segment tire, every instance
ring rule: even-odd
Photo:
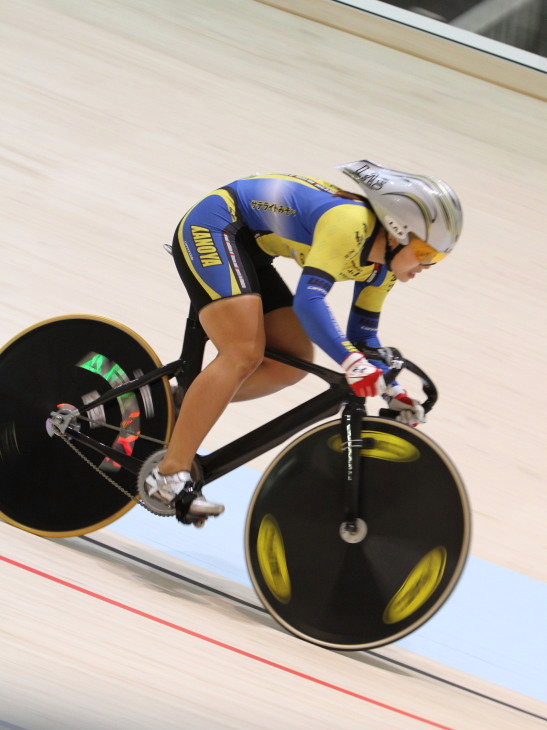
[[[0,351],[0,518],[31,533],[51,537],[65,537],[83,534],[101,528],[117,519],[136,503],[108,482],[57,436],[50,436],[45,428],[50,412],[65,404],[82,409],[83,415],[98,417],[83,411],[84,403],[118,383],[133,379],[139,371],[147,372],[161,365],[157,356],[136,333],[122,325],[103,318],[83,315],[57,318],[38,323],[17,336]],[[82,433],[143,460],[152,452],[162,447],[172,431],[174,409],[168,380],[163,378],[136,392],[120,396],[105,404],[102,414],[105,423],[117,430],[78,419]],[[108,474],[132,495],[136,493],[136,477],[94,451],[78,446],[99,470]],[[163,442],[159,444],[119,433],[122,421],[126,427]]]
[[[251,501],[246,526],[246,558],[253,585],[266,608],[283,627],[303,639],[332,649],[353,650],[368,649],[392,642],[414,631],[438,611],[454,588],[463,570],[470,543],[470,510],[463,482],[447,455],[422,432],[385,418],[366,417],[363,421],[363,445],[361,470],[360,516],[365,524],[358,541],[343,539],[345,458],[341,449],[341,420],[331,421],[315,427],[288,445],[264,474]]]

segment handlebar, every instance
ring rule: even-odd
[[[384,379],[387,385],[391,384],[396,378],[398,373],[405,369],[417,376],[421,380],[423,393],[426,397],[425,401],[421,404],[425,413],[428,413],[434,406],[438,398],[437,388],[429,376],[413,362],[402,355],[400,351],[392,347],[371,348],[363,343],[356,343],[355,345],[365,356],[369,360],[382,361],[390,370],[384,375]],[[380,416],[391,418],[395,418],[400,412],[386,408],[379,411]]]

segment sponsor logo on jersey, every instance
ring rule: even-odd
[[[320,291],[327,293],[331,289],[324,280],[317,277],[309,277],[307,284],[307,288]]]
[[[277,203],[272,203],[264,201],[252,200],[251,205],[254,210],[261,210],[280,214],[290,216],[295,216],[298,214],[296,210],[286,205],[282,205]]]
[[[196,249],[203,267],[218,265],[222,265],[222,260],[214,243],[212,237],[210,230],[204,227],[192,225],[191,227],[192,235]]]

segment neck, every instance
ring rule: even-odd
[[[372,246],[368,258],[371,263],[384,264],[386,263],[385,255],[386,247],[388,244],[388,234],[384,228],[380,228]]]

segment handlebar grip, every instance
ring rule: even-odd
[[[426,414],[430,411],[438,399],[438,393],[435,385],[429,376],[420,368],[414,363],[403,356],[400,351],[395,348],[372,348],[362,342],[358,342],[354,345],[364,354],[367,359],[380,361],[386,364],[389,369],[384,375],[384,379],[387,385],[391,384],[395,380],[400,372],[405,369],[417,376],[421,380],[423,393],[426,397],[425,401],[421,404]],[[385,417],[394,418],[398,411],[393,412],[391,409],[381,409],[379,414]]]
[[[395,420],[397,416],[400,412],[393,409],[383,408],[379,410],[378,414],[380,417],[389,418]]]

